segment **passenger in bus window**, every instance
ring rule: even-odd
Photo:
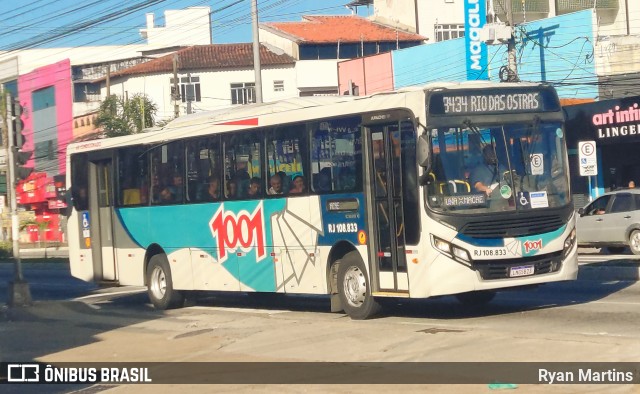
[[[218,176],[211,176],[207,178],[207,186],[206,190],[203,194],[200,199],[202,201],[218,201],[220,198],[220,184]]]
[[[159,203],[171,203],[175,202],[175,197],[170,187],[165,187],[160,191],[159,196]]]
[[[318,173],[317,178],[318,176],[317,183],[317,191],[322,192],[327,192],[332,190],[331,173],[331,167],[325,167]]]
[[[291,187],[291,178],[283,171],[278,171],[277,174],[280,177],[281,181],[281,190],[284,192],[288,191]]]
[[[238,188],[237,187],[237,181],[233,180],[228,180],[226,184],[227,194],[226,192],[226,197],[232,199],[237,197]]]
[[[267,192],[267,194],[272,195],[279,195],[283,194],[282,185],[282,180],[280,176],[281,175],[275,174],[270,178],[270,187]]]
[[[184,191],[183,177],[179,174],[174,174],[173,179],[171,190],[173,194],[176,201],[181,202],[183,198],[183,189]]]
[[[259,197],[261,194],[261,186],[262,180],[258,177],[252,177],[250,181],[248,187],[247,193],[247,197],[252,198]]]
[[[150,190],[151,190],[150,194],[151,196],[152,202],[158,202],[160,199],[160,193],[162,190],[159,177],[158,175],[153,175],[152,177],[152,181]]]
[[[247,192],[249,188],[250,178],[249,173],[244,169],[239,169],[235,174],[233,178],[236,182],[237,186],[237,197],[242,198],[246,197]]]
[[[292,182],[292,187],[290,190],[290,194],[301,194],[305,192],[306,188],[305,184],[304,177],[300,175],[299,175],[295,177],[294,178]]]

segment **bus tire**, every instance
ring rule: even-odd
[[[492,301],[496,294],[496,291],[484,290],[482,291],[473,291],[469,292],[461,293],[455,295],[459,302],[465,305],[472,306],[478,306],[485,305]]]
[[[147,288],[149,298],[155,308],[162,310],[170,309],[180,307],[184,302],[184,293],[173,288],[171,272],[169,263],[165,254],[156,254],[150,260],[147,270]]]
[[[360,256],[356,251],[348,252],[339,262],[338,275],[338,293],[344,310],[353,320],[363,320],[373,316],[381,310],[380,306],[371,293],[370,281],[364,264]]]

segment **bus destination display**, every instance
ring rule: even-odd
[[[507,94],[485,95],[454,95],[442,97],[445,114],[472,113],[515,111],[534,111],[539,110],[540,106],[539,95],[537,91],[530,93],[519,93]]]
[[[439,92],[432,94],[429,103],[429,114],[434,115],[450,115],[502,113],[542,112],[559,111],[560,107],[559,101],[552,91],[545,89],[508,89],[503,90],[493,90],[487,91],[469,90],[450,92]]]

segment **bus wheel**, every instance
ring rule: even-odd
[[[640,232],[639,230],[635,230],[631,232],[629,239],[629,245],[631,250],[633,254],[638,255],[640,255]]]
[[[469,292],[461,293],[455,295],[459,302],[465,305],[474,306],[478,306],[487,304],[492,301],[496,294],[496,291],[483,290],[485,291],[473,291]]]
[[[371,293],[370,282],[364,264],[356,251],[347,253],[339,262],[338,277],[338,290],[343,309],[353,320],[364,320],[374,315],[379,312],[380,306]]]
[[[178,307],[182,305],[184,301],[184,293],[173,289],[171,271],[165,254],[156,254],[151,259],[147,271],[147,286],[149,298],[156,309],[164,310]]]

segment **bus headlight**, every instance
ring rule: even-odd
[[[471,260],[469,252],[466,250],[450,243],[434,236],[433,239],[433,243],[434,247],[447,256],[452,257],[456,260],[465,264],[468,266]]]
[[[452,245],[452,247],[453,255],[457,258],[466,262],[470,262],[470,257],[468,251],[465,250],[454,245]]]
[[[447,242],[436,237],[433,238],[434,245],[437,249],[446,254],[451,254],[451,247],[450,243]]]
[[[563,249],[563,253],[565,257],[569,252],[570,252],[574,245],[576,241],[576,230],[574,227],[567,237],[564,242]]]

